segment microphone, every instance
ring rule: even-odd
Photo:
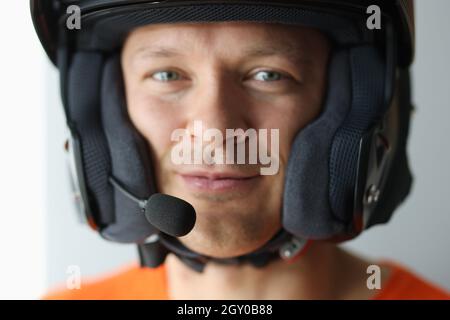
[[[108,181],[119,191],[129,199],[137,203],[143,212],[147,221],[156,228],[167,235],[175,237],[180,237],[189,233],[194,227],[196,220],[196,212],[192,205],[185,201],[179,198],[165,194],[155,193],[148,200],[140,199],[127,190],[121,183],[111,176]]]
[[[196,220],[196,214],[195,210],[191,204],[179,198],[165,194],[155,193],[147,201],[145,207],[145,216],[148,222],[164,233],[174,237],[181,237],[189,233],[194,227]]]

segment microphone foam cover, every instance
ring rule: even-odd
[[[164,194],[156,193],[151,196],[148,200],[145,207],[145,216],[148,222],[164,233],[165,233],[171,236],[178,237],[184,236],[192,230],[196,221],[196,215],[195,210],[191,204],[179,198]]]

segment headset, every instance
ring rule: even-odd
[[[173,253],[195,270],[202,271],[206,263],[213,261],[224,264],[249,262],[260,268],[276,258],[290,259],[303,252],[311,241],[328,241],[339,242],[351,239],[372,226],[387,223],[395,210],[409,194],[413,182],[406,151],[412,105],[410,91],[409,68],[414,58],[414,9],[412,0],[325,0],[237,1],[202,0],[198,1],[92,0],[31,0],[30,5],[35,29],[50,59],[59,69],[63,105],[70,134],[69,148],[71,152],[74,181],[80,201],[82,215],[90,226],[104,238],[116,242],[137,244],[142,266],[157,267],[163,263],[168,253]],[[299,25],[318,29],[329,38],[333,46],[328,73],[328,88],[321,115],[296,134],[291,149],[285,178],[281,217],[282,227],[272,239],[256,251],[242,256],[220,259],[204,256],[185,247],[177,238],[189,232],[195,224],[195,210],[183,200],[158,193],[147,143],[132,124],[127,112],[120,62],[120,50],[128,33],[136,27],[154,23],[213,22],[246,21]],[[82,28],[77,31],[65,27],[69,15],[67,8],[74,4],[80,7]],[[369,5],[375,5],[380,9],[381,29],[367,28]]]

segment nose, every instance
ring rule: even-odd
[[[194,124],[201,120],[202,126],[202,137],[204,131],[210,129],[216,129],[220,131],[225,138],[226,133],[226,129],[235,129],[240,128],[245,130],[249,128],[250,124],[249,114],[245,104],[247,104],[245,95],[237,80],[232,76],[223,72],[217,72],[199,81],[191,95],[189,110],[187,117],[187,129],[193,138],[199,134],[198,130],[194,130]]]

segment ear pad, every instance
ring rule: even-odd
[[[144,138],[140,135],[132,124],[127,111],[121,67],[119,55],[114,55],[105,62],[103,74],[101,92],[101,115],[103,126],[110,152],[111,164],[111,175],[124,186],[127,190],[140,199],[148,199],[155,191],[149,147]],[[156,229],[149,224],[137,203],[131,200],[116,189],[114,191],[115,223],[109,225],[100,232],[107,239],[120,242],[141,242],[146,238],[155,233]]]
[[[119,54],[105,60],[101,54],[89,52],[78,52],[73,56],[67,82],[68,100],[66,108],[66,113],[71,130],[78,137],[83,171],[83,176],[88,195],[88,202],[85,207],[93,217],[101,235],[107,239],[118,242],[141,242],[157,231],[147,221],[138,204],[128,198],[120,192],[113,188],[109,182],[111,176],[121,183],[126,189],[138,198],[147,199],[155,192],[151,163],[147,143],[138,133],[129,119],[126,107]]]
[[[93,216],[95,223],[99,228],[115,221],[114,210],[113,191],[111,186],[108,182],[108,177],[111,169],[110,164],[110,157],[106,138],[101,124],[100,103],[99,93],[102,79],[103,65],[103,59],[101,54],[95,53],[80,52],[73,56],[71,67],[68,74],[67,87],[67,102],[65,108],[68,124],[73,134],[77,136],[79,142],[84,179],[88,193],[89,204],[85,203],[85,207],[89,215]]]
[[[353,208],[355,184],[357,173],[359,147],[361,139],[365,133],[381,120],[388,107],[385,103],[385,88],[386,84],[385,65],[376,51],[373,47],[360,47],[350,50],[350,56],[353,94],[352,99],[352,106],[348,115],[334,137],[330,157],[330,202],[334,213],[340,220],[350,223],[353,216]]]
[[[289,232],[297,236],[310,239],[324,239],[348,232],[352,224],[354,192],[358,161],[359,143],[361,138],[384,112],[386,108],[383,104],[385,79],[384,72],[385,67],[376,50],[368,45],[335,52],[330,62],[328,82],[328,91],[322,114],[313,122],[299,132],[294,141],[289,159],[286,176],[282,220],[283,227]]]

